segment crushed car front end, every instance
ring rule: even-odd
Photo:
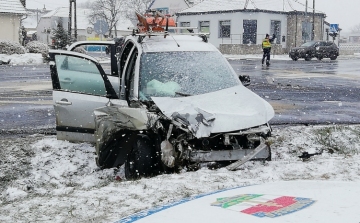
[[[271,128],[268,123],[274,117],[274,110],[270,104],[243,85],[241,80],[221,53],[213,46],[196,37],[175,36],[172,38],[154,37],[142,39],[143,43],[138,43],[136,64],[132,72],[122,77],[120,95],[128,102],[129,106],[112,105],[110,100],[109,105],[95,110],[95,138],[99,166],[104,167],[120,166],[125,163],[125,174],[127,178],[134,178],[179,170],[183,168],[194,168],[203,163],[228,165],[228,170],[233,170],[246,161],[256,159],[267,160],[271,159],[270,147],[266,141],[271,132]],[[127,50],[126,44],[123,50]]]

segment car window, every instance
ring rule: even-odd
[[[318,46],[327,46],[326,42],[319,42]]]
[[[134,80],[135,74],[135,69],[136,61],[138,54],[138,52],[136,48],[135,48],[131,56],[127,67],[126,68],[126,95],[128,95],[130,100],[135,97],[134,96],[133,94],[134,92],[135,84]]]
[[[335,44],[331,42],[327,42],[327,46],[332,46],[333,48]]]
[[[309,47],[314,45],[318,42],[314,41],[310,41],[312,42],[308,42],[301,45],[301,47]]]
[[[149,100],[151,96],[166,97],[172,97],[203,94],[212,92],[235,86],[241,84],[239,80],[224,57],[218,51],[204,52],[185,52],[165,52],[143,53],[140,60],[140,80],[139,95],[141,96],[145,95]]]
[[[119,61],[119,74],[122,75],[124,69],[129,55],[134,45],[131,41],[128,41],[125,46],[122,53],[120,58]]]
[[[106,90],[104,82],[101,73],[95,64],[91,61],[84,58],[80,58],[72,56],[60,55],[55,55],[56,67],[61,89],[67,91],[75,92],[94,95],[105,96],[106,94]]]

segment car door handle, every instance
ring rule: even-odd
[[[72,82],[70,78],[65,78],[61,80],[60,81],[60,82],[67,83],[72,83],[73,81]]]
[[[72,105],[72,102],[70,102],[66,99],[62,99],[59,101],[55,101],[56,104],[63,105]]]

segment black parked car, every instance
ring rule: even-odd
[[[293,48],[290,50],[289,55],[292,59],[292,60],[296,61],[300,58],[303,58],[307,61],[311,60],[312,58],[316,58],[320,60],[324,58],[329,58],[332,60],[336,60],[339,55],[339,49],[336,45],[335,43],[328,41],[313,41],[305,43],[299,47]]]

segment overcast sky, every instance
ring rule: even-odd
[[[315,0],[316,5],[315,7],[316,9],[326,13],[327,16],[326,21],[330,23],[340,24],[340,26],[344,32],[348,32],[354,26],[360,23],[359,17],[360,7],[360,0]],[[54,9],[57,7],[68,6],[70,1],[66,0],[27,0],[27,8],[43,8],[45,3],[46,9]],[[260,1],[257,5],[261,9],[260,2],[264,0],[254,0],[255,2]],[[291,1],[298,1],[303,3],[307,0],[288,0]],[[87,1],[85,0],[77,0],[78,4]],[[310,7],[313,3],[313,0],[308,0]]]

